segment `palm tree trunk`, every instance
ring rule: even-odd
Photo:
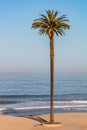
[[[52,36],[50,39],[50,123],[53,123],[54,121],[54,107],[53,103],[54,99],[54,40]]]

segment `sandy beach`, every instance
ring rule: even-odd
[[[41,123],[39,121],[40,118],[49,121],[49,115],[40,115],[32,117],[32,120],[30,117],[24,118],[26,117],[20,117],[10,116],[4,115],[0,115],[0,130],[87,130],[87,113],[58,113],[60,114],[55,114],[55,121],[57,122],[61,122],[62,124],[62,126],[58,127],[48,127],[41,125]]]

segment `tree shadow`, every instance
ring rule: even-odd
[[[40,122],[42,124],[48,122],[48,121],[42,118],[35,115],[36,116],[32,115],[28,115],[30,116],[23,116],[21,117],[27,118]]]

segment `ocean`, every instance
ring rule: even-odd
[[[20,116],[28,115],[45,114],[49,113],[50,109],[50,74],[48,73],[42,72],[33,72],[21,73],[23,72],[18,73],[14,72],[15,73],[9,72],[11,73],[7,73],[3,72],[5,73],[0,73],[0,114],[6,114]],[[87,74],[85,71],[84,73],[80,72],[76,73],[77,72],[70,73],[72,72],[67,72],[57,73],[56,71],[55,75],[54,82],[55,89],[54,87],[54,109],[55,113],[62,112],[87,112]]]

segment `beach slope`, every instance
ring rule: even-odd
[[[0,115],[0,130],[87,130],[87,113],[58,113],[60,114],[55,114],[55,121],[57,122],[61,122],[62,124],[62,126],[60,127],[53,127],[55,128],[50,127],[46,127],[42,125],[41,124],[37,119],[36,117],[39,117],[44,119],[48,121],[49,121],[49,115],[44,115],[34,116],[35,118],[32,117],[32,119],[28,117],[27,118],[23,117],[8,116],[6,115]]]

